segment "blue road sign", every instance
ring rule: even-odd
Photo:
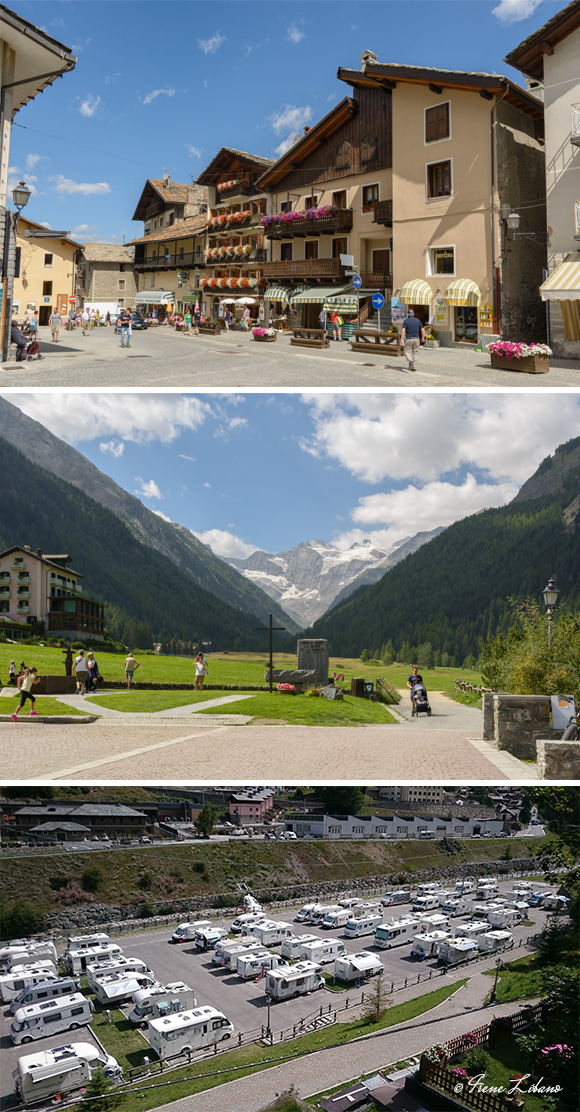
[[[372,304],[375,309],[382,309],[385,303],[384,296],[379,293],[375,293],[372,298]]]
[[[361,288],[362,284],[362,280],[360,276],[356,275],[353,279],[353,284],[355,288],[357,290]]]

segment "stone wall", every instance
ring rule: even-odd
[[[518,759],[536,760],[536,751],[535,734],[549,732],[551,717],[551,705],[549,696],[528,696],[505,694],[483,694],[483,740],[494,741],[499,749],[507,750]]]
[[[132,263],[123,264],[125,268],[121,273],[119,261],[86,261],[84,262],[85,274],[85,302],[116,302],[120,299],[124,299],[126,305],[133,305],[135,300],[136,282]],[[119,290],[119,280],[125,281],[125,290]]]
[[[555,740],[540,737],[536,739],[538,770],[539,779],[556,780],[573,780],[578,781],[580,777],[580,742],[571,740]]]

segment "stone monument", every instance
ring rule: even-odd
[[[329,663],[328,642],[324,639],[304,639],[298,641],[298,670],[313,670],[315,674],[315,683],[327,686],[329,673]]]

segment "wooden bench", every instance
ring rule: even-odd
[[[313,328],[294,328],[290,344],[295,345],[324,348],[329,347],[329,339],[325,329]]]
[[[211,334],[215,335],[220,333],[221,329],[219,322],[200,322],[198,326],[200,334]]]
[[[367,331],[355,331],[350,342],[352,352],[371,352],[376,355],[381,354],[392,354],[398,356],[402,354],[402,347],[400,334],[396,333]]]

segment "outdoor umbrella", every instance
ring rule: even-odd
[[[227,305],[234,304],[236,303],[236,299],[230,298],[226,299],[222,299],[221,304]]]
[[[255,304],[256,300],[255,298],[249,297],[238,298],[238,304],[245,305]]]

